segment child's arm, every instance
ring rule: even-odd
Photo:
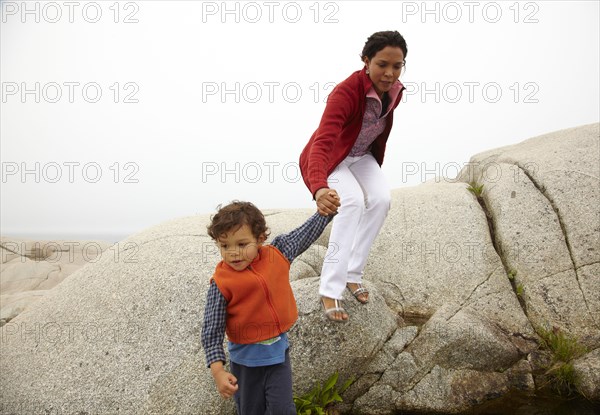
[[[223,348],[223,341],[225,332],[226,320],[226,301],[214,282],[211,282],[207,295],[202,332],[202,344],[205,352],[207,365],[211,370],[218,391],[222,397],[229,398],[238,390],[237,379],[223,368],[226,360],[225,354]]]
[[[281,251],[290,263],[313,243],[319,238],[325,228],[333,218],[333,215],[325,216],[315,213],[301,226],[286,234],[278,235],[271,244]]]

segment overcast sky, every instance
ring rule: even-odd
[[[392,188],[415,185],[438,176],[453,177],[472,155],[482,151],[519,142],[536,135],[599,121],[599,1],[467,1],[463,2],[331,1],[198,2],[194,1],[2,2],[1,31],[1,219],[2,235],[36,235],[49,238],[78,237],[118,239],[169,219],[213,211],[217,205],[235,199],[250,200],[263,209],[315,206],[298,173],[297,158],[319,122],[331,87],[362,67],[359,55],[368,36],[378,30],[398,30],[408,42],[407,67],[401,78],[407,88],[403,102],[397,108],[383,168]]]

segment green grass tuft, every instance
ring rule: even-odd
[[[542,340],[542,347],[551,352],[552,358],[551,362],[547,368],[545,375],[548,376],[548,385],[556,392],[560,395],[565,395],[570,396],[576,393],[580,393],[577,386],[577,378],[572,363],[572,361],[582,356],[588,352],[587,348],[579,344],[576,339],[567,335],[555,326],[551,329],[543,328],[538,328],[537,331]]]
[[[554,362],[560,361],[567,362],[580,357],[587,353],[587,349],[578,343],[577,340],[565,334],[559,329],[555,327],[552,329],[539,328],[538,331],[543,341],[543,345],[553,353],[553,358]]]

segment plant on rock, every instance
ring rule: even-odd
[[[542,339],[542,346],[552,353],[551,361],[547,368],[545,374],[548,378],[546,385],[548,385],[560,395],[571,395],[579,391],[577,387],[577,381],[573,367],[572,361],[582,356],[587,353],[587,349],[578,343],[576,339],[569,336],[556,327],[551,328],[553,329],[539,328],[537,331]]]
[[[354,382],[354,378],[347,379],[338,391],[337,386],[339,374],[335,371],[327,380],[323,386],[319,383],[308,393],[299,397],[294,397],[294,402],[296,407],[297,415],[327,415],[332,414],[332,407],[335,403],[343,401],[340,395]]]
[[[469,187],[467,189],[472,193],[478,198],[482,196],[484,184],[479,185],[475,182],[473,181],[469,183]]]

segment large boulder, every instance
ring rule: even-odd
[[[477,200],[464,183],[451,183],[441,180],[412,188],[398,189],[392,192],[392,207],[389,217],[374,245],[365,273],[382,291],[388,305],[408,321],[426,321],[416,338],[385,367],[375,372],[379,377],[366,394],[356,400],[353,410],[370,414],[372,402],[378,402],[376,413],[392,413],[403,410],[458,412],[512,390],[532,387],[533,379],[525,381],[509,374],[516,370],[523,372],[523,359],[537,347],[536,336],[512,288],[509,277],[491,239],[486,216]]]
[[[341,324],[330,322],[325,319],[318,295],[319,281],[317,277],[295,281],[292,285],[298,299],[299,321],[290,332],[291,354],[294,370],[293,376],[294,390],[300,394],[311,389],[316,381],[322,383],[334,372],[338,372],[341,379],[347,379],[362,374],[375,358],[397,329],[398,323],[395,314],[387,307],[379,290],[373,286],[370,293],[371,301],[366,305],[359,304],[346,290],[344,297],[345,310],[352,316],[350,322]]]
[[[513,291],[500,257],[494,249],[485,215],[476,200],[463,183],[440,183],[427,184],[411,188],[397,189],[392,192],[392,208],[385,224],[373,247],[365,272],[368,278],[385,287],[384,294],[388,305],[407,318],[414,317],[427,319],[444,304],[454,303],[497,322],[510,333],[520,333],[529,338],[533,337],[534,333]]]
[[[388,364],[382,368],[382,374],[366,393],[355,401],[353,409],[359,413],[372,413],[373,402],[379,402],[376,413],[394,413],[399,410],[455,413],[467,410],[474,405],[514,390],[532,391],[534,387],[530,366],[522,359],[525,351],[515,344],[512,333],[508,333],[496,323],[462,308],[458,305],[447,304],[439,309],[421,329],[418,336]],[[386,401],[378,401],[377,396],[386,395]]]
[[[203,307],[209,279],[219,258],[213,241],[203,234],[208,216],[178,219],[147,230],[124,241],[135,251],[135,261],[121,262],[106,258],[87,266],[52,290],[33,307],[2,327],[2,413],[19,412],[25,403],[43,411],[117,413],[232,413],[232,402],[222,400],[216,392],[210,373],[206,368],[200,342]],[[325,380],[335,369],[348,378],[373,359],[397,325],[395,317],[374,288],[373,303],[365,307],[348,304],[355,317],[351,324],[339,325],[325,321],[318,298],[318,278],[305,278],[293,283],[298,300],[300,315],[298,323],[290,332],[296,389],[299,393],[311,387],[314,379]],[[305,221],[312,211],[295,211],[291,214],[281,213],[268,215],[270,226],[291,229]],[[325,247],[312,246],[317,256]],[[22,371],[21,367],[34,367],[36,370]],[[364,324],[376,320],[378,325]]]
[[[496,149],[474,156],[460,176],[464,181],[483,185],[482,203],[492,221],[492,227],[502,260],[515,276],[515,285],[522,287],[522,297],[529,320],[536,327],[557,327],[591,348],[600,347],[600,212],[599,168],[600,164],[599,124],[593,124],[535,137],[519,144]]]
[[[476,156],[457,180],[441,180],[392,191],[392,209],[371,253],[365,273],[365,283],[371,292],[370,303],[361,305],[345,291],[344,303],[351,317],[346,325],[325,320],[318,296],[318,277],[328,242],[329,230],[292,265],[291,276],[300,316],[290,335],[295,394],[302,394],[337,371],[342,381],[353,376],[356,382],[346,391],[341,409],[354,413],[385,414],[409,411],[456,413],[514,391],[534,392],[534,356],[539,345],[538,327],[547,326],[567,332],[592,351],[572,363],[584,394],[597,400],[599,283],[598,161],[598,124],[537,137],[523,143]],[[1,358],[0,363],[1,413],[232,414],[234,404],[219,397],[205,364],[200,338],[208,282],[220,255],[206,232],[209,214],[177,219],[146,230],[123,241],[119,259],[105,256],[72,274],[1,328]],[[273,237],[302,224],[314,211],[306,210],[265,211]],[[468,182],[485,185],[479,198],[469,188]],[[499,174],[491,176],[491,163]]]
[[[104,255],[118,255],[115,245],[102,241],[78,241],[60,240],[56,241],[1,237],[0,242],[0,252],[1,256],[0,273],[0,327],[23,311],[70,275],[88,263],[93,263],[99,260]]]
[[[57,286],[30,308],[2,327],[2,367],[3,413],[25,403],[35,403],[39,409],[64,413],[86,412],[95,413],[135,413],[151,398],[156,396],[156,385],[164,384],[170,373],[175,373],[195,356],[201,384],[208,389],[197,394],[208,402],[213,399],[217,409],[222,401],[213,397],[210,374],[202,367],[200,336],[204,297],[215,262],[208,247],[211,241],[201,228],[202,218],[175,221],[145,231],[127,240],[135,251],[134,261],[116,260],[107,256],[95,263],[89,264]]]

